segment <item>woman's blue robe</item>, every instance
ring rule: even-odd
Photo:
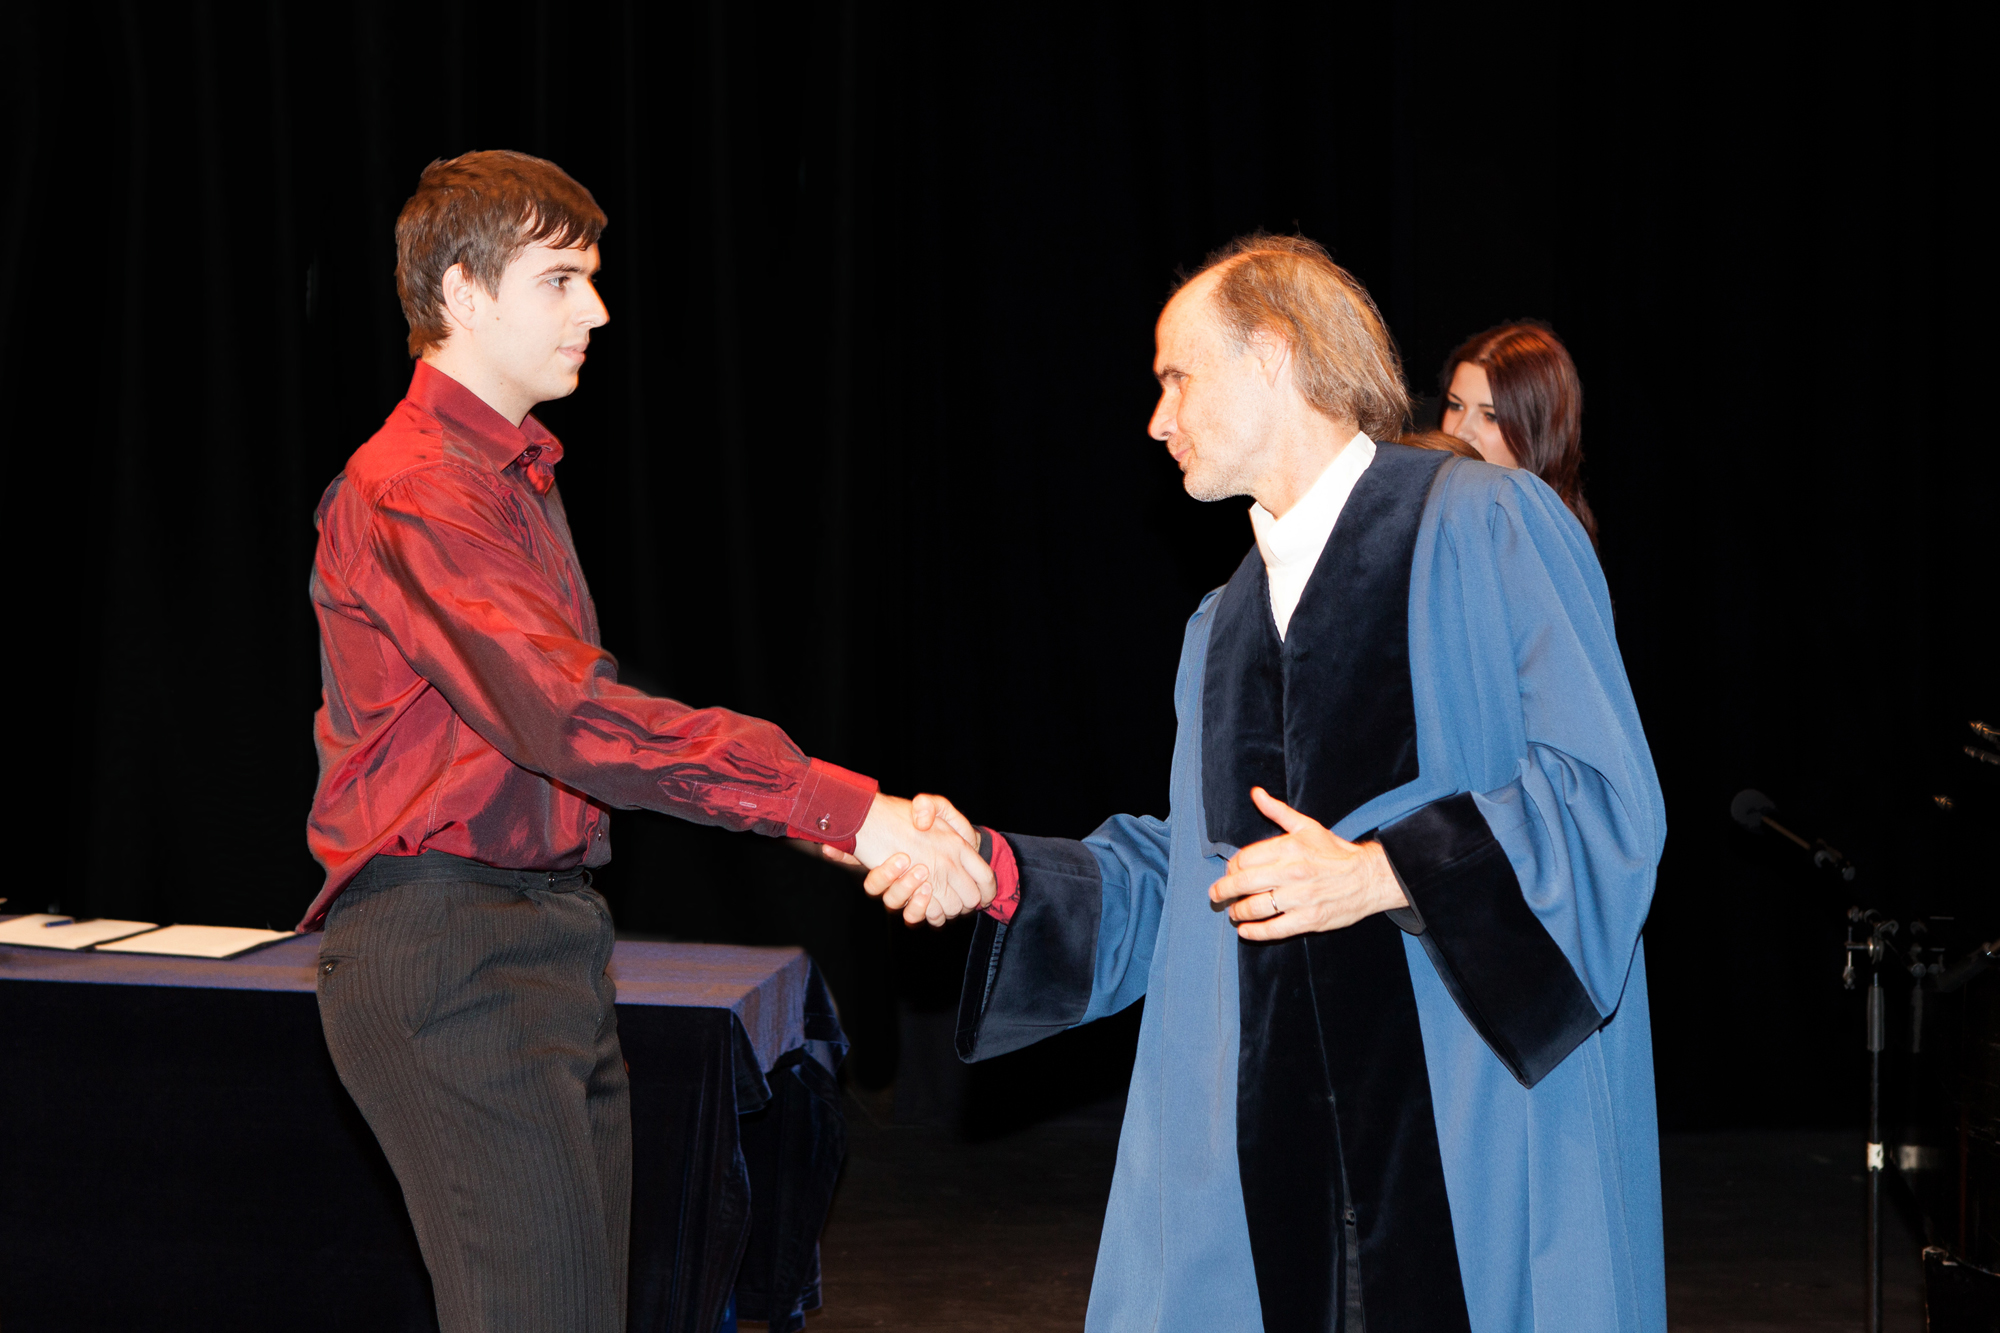
[[[1087,1320],[1090,1331],[1290,1329],[1664,1330],[1665,1314],[1655,1107],[1641,932],[1665,835],[1662,798],[1619,655],[1605,582],[1587,537],[1557,497],[1533,475],[1385,444],[1350,498],[1280,646],[1257,551],[1189,620],[1177,684],[1170,818],[1114,816],[1082,843],[1007,835],[1021,868],[1021,902],[1010,925],[980,919],[959,1022],[961,1055],[981,1059],[1147,1000]],[[1349,838],[1382,840],[1416,910],[1278,947],[1242,943],[1206,893],[1237,846],[1276,833],[1234,789],[1255,780]]]

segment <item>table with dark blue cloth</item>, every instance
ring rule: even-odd
[[[435,1330],[430,1285],[393,1175],[327,1056],[315,1001],[316,935],[222,961],[0,947],[0,1327],[11,1333],[84,1330]],[[845,1145],[833,1067],[846,1043],[821,980],[801,950],[619,941],[613,954],[621,1043],[631,1071],[634,1169],[629,1329],[710,1333],[733,1293],[741,1323],[797,1330],[818,1300],[818,1240]]]

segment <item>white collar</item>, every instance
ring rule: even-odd
[[[1376,445],[1364,432],[1356,432],[1307,491],[1280,519],[1259,502],[1253,502],[1250,513],[1257,544],[1266,564],[1272,611],[1280,639],[1284,638],[1290,620],[1352,489],[1376,456]]]

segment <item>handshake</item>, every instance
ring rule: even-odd
[[[823,854],[829,859],[869,870],[863,885],[871,896],[882,897],[887,910],[900,912],[910,926],[927,919],[933,927],[983,908],[993,901],[997,888],[993,870],[979,854],[980,832],[944,797],[926,794],[907,800],[878,793],[856,837],[855,853],[849,854],[823,844]]]

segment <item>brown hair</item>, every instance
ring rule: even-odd
[[[1581,436],[1582,388],[1572,357],[1552,330],[1535,320],[1500,325],[1472,337],[1447,357],[1439,383],[1446,394],[1457,365],[1470,362],[1486,372],[1500,433],[1520,465],[1546,482],[1579,519],[1594,545],[1597,540],[1597,521],[1583,493]]]
[[[1261,231],[1238,239],[1214,253],[1188,283],[1212,270],[1222,269],[1213,294],[1214,306],[1240,344],[1260,329],[1285,340],[1293,353],[1295,383],[1313,409],[1337,421],[1352,421],[1372,438],[1391,439],[1403,429],[1410,411],[1398,354],[1381,315],[1364,287],[1317,243],[1302,236],[1275,236]]]
[[[396,224],[398,294],[409,326],[408,353],[414,358],[447,340],[441,284],[446,271],[456,263],[489,294],[497,294],[505,269],[530,245],[544,243],[558,249],[585,248],[596,243],[608,220],[589,192],[551,162],[517,152],[493,149],[432,162],[421,174],[417,190],[404,205]]]
[[[1403,445],[1428,450],[1448,452],[1477,461],[1483,457],[1475,447],[1458,437],[1442,431],[1430,431],[1406,433],[1397,441]]]

